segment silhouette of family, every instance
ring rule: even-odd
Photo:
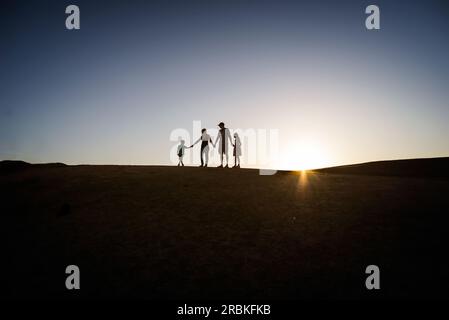
[[[207,167],[209,158],[209,142],[215,148],[218,142],[219,146],[218,151],[220,155],[221,164],[217,168],[229,168],[228,141],[233,147],[234,164],[233,168],[240,168],[240,157],[242,153],[241,148],[242,143],[237,133],[234,133],[234,143],[232,140],[230,130],[226,128],[224,123],[220,122],[218,125],[219,129],[218,135],[214,143],[204,127],[201,131],[201,136],[190,146],[186,146],[184,140],[180,140],[177,150],[177,154],[179,159],[178,166],[184,166],[183,159],[185,153],[185,149],[191,148],[201,141],[201,147],[200,151],[201,163],[200,167]],[[226,158],[226,166],[224,166],[224,158]]]

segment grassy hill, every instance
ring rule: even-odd
[[[364,175],[392,176],[415,177],[424,177],[449,178],[449,157],[442,157],[440,158],[433,158],[411,159],[397,160],[379,161],[357,164],[340,166],[320,169],[315,171],[326,173],[353,174]]]
[[[322,298],[449,297],[447,292],[448,278],[447,240],[449,179],[343,174],[329,174],[343,169],[318,171],[305,174],[283,172],[272,176],[260,176],[257,170],[212,168],[136,166],[100,166],[26,165],[16,170],[0,169],[2,232],[6,237],[3,253],[7,258],[3,263],[6,270],[2,293],[5,297],[76,298],[134,297],[154,299],[183,299],[268,298],[285,299]],[[81,291],[65,290],[65,267],[70,264],[79,265],[81,272]],[[370,264],[379,265],[381,272],[381,291],[365,290],[365,267]]]

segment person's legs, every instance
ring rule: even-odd
[[[226,158],[226,167],[230,166],[229,165],[229,158],[227,153],[225,154]]]
[[[209,148],[207,143],[203,143],[201,147],[201,155],[200,153],[201,161],[201,166],[206,165],[207,167],[208,160],[208,156]],[[204,156],[204,162],[203,159],[203,154]]]
[[[220,153],[220,157],[221,165],[218,167],[223,167],[223,153]]]
[[[209,154],[209,147],[210,146],[206,145],[203,150],[205,161],[205,166],[209,165],[208,164]]]

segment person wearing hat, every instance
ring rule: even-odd
[[[223,168],[223,155],[225,155],[226,159],[226,164],[225,168],[229,168],[228,146],[228,141],[232,144],[232,140],[230,130],[227,128],[225,128],[225,124],[221,121],[218,125],[219,129],[220,127],[219,133],[214,144],[214,148],[218,141],[220,141],[219,148],[219,152],[220,156],[221,164],[218,168]]]

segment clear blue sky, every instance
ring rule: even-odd
[[[168,139],[175,128],[192,129],[192,121],[200,120],[205,128],[214,128],[222,120],[231,128],[279,129],[281,167],[292,167],[308,156],[315,166],[342,164],[384,159],[449,156],[449,3],[445,1],[217,1],[7,1],[0,4],[0,159],[19,159],[31,162],[44,162],[128,164],[169,164],[169,152],[176,143]],[[65,6],[76,3],[81,9],[81,31],[65,30]],[[381,31],[365,30],[365,6],[376,3],[381,9]]]

